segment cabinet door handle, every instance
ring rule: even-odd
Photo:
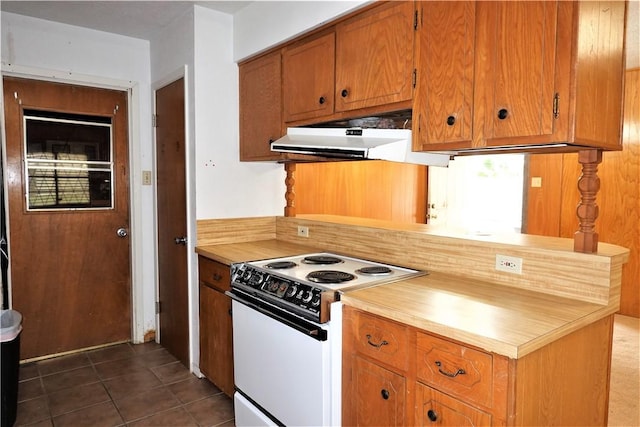
[[[319,99],[319,104],[321,104],[321,105],[325,103],[326,102],[325,97],[321,96]]]
[[[390,395],[388,391],[389,390],[383,389],[381,391],[381,395],[384,400],[388,400]]]
[[[501,120],[503,120],[507,118],[508,114],[508,110],[506,109],[500,109],[498,112],[498,118]]]
[[[448,116],[448,117],[446,122],[448,126],[453,126],[455,124],[456,118],[452,115]]]
[[[343,89],[341,92],[341,96],[344,98],[346,98],[348,95],[348,91],[347,89]]]
[[[459,375],[463,375],[466,374],[465,370],[460,368],[454,373],[448,372],[441,369],[442,363],[439,361],[435,361],[435,365],[438,366],[438,371],[442,374],[448,377],[453,378]]]
[[[269,138],[268,143],[271,144],[275,141],[273,138]]]
[[[427,411],[427,416],[431,422],[436,422],[438,417],[436,412],[431,409]]]
[[[366,336],[368,344],[376,348],[379,348],[385,345],[386,345],[390,344],[385,340],[377,344],[372,342],[371,339],[372,338],[370,334],[367,334]]]

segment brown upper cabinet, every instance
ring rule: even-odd
[[[240,161],[250,161],[279,160],[281,155],[270,150],[270,142],[283,136],[282,120],[281,53],[278,51],[239,65],[239,123]]]
[[[330,33],[283,49],[283,81],[284,121],[288,122],[330,115],[334,110],[334,81],[335,59],[335,32]]]
[[[382,106],[387,110],[409,108],[413,93],[413,59],[414,7],[413,2],[390,2],[378,5],[339,23],[327,33],[313,36],[285,48],[283,52],[283,77],[284,121],[288,123],[322,117],[326,120],[345,118],[354,110],[362,110]]]
[[[511,147],[549,146],[566,143],[580,147],[588,147],[621,150],[621,120],[624,67],[624,38],[625,2],[504,1],[500,2],[417,2],[419,21],[416,58],[418,75],[414,103],[414,149],[424,151]]]
[[[415,151],[447,151],[451,153],[513,150],[546,152],[579,150],[585,148],[621,150],[622,106],[624,81],[624,41],[626,1],[402,1],[376,3],[278,48],[272,52],[240,64],[240,160],[282,160],[289,157],[270,152],[269,141],[281,137],[286,126],[300,126],[412,109],[413,146]]]

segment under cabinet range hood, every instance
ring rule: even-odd
[[[304,128],[288,128],[287,135],[271,143],[271,150],[277,152],[303,154],[326,157],[336,159],[365,160],[385,160],[397,162],[446,167],[449,163],[450,155],[418,152],[413,152],[411,148],[411,129],[335,128]]]

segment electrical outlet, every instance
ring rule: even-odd
[[[297,235],[300,237],[304,237],[308,238],[309,236],[309,227],[303,226],[298,226],[297,229]]]
[[[151,185],[152,178],[152,174],[151,171],[142,170],[142,185]]]
[[[508,256],[496,254],[495,268],[496,270],[506,272],[518,274],[522,274],[522,258]]]

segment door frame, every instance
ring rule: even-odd
[[[145,326],[143,321],[144,317],[143,244],[143,228],[142,195],[139,189],[134,185],[141,169],[140,135],[136,132],[140,127],[140,90],[139,82],[78,74],[72,74],[59,71],[23,66],[8,65],[2,64],[0,71],[0,77],[6,76],[68,84],[74,84],[123,91],[128,92],[128,130],[129,206],[129,221],[131,280],[131,340],[135,343],[144,343]],[[2,149],[6,154],[6,138],[4,122],[4,104],[0,112],[2,116]],[[9,282],[3,285],[8,287],[9,308],[12,304],[11,262],[9,262]],[[2,79],[0,78],[0,93],[4,94]],[[6,159],[3,158],[3,175],[6,170]],[[11,230],[7,228],[7,236],[11,243]],[[7,191],[7,183],[4,179],[5,195]],[[6,220],[8,225],[8,214]]]
[[[153,114],[156,114],[156,92],[165,86],[181,78],[184,80],[185,152],[186,196],[187,244],[187,265],[189,336],[189,370],[200,377],[204,377],[199,368],[199,303],[197,261],[197,254],[195,250],[197,242],[197,235],[195,205],[195,145],[193,141],[193,123],[190,119],[191,105],[193,97],[190,88],[190,82],[189,65],[184,65],[151,84]],[[156,127],[153,131],[153,146],[152,150],[154,193],[153,207],[154,215],[154,251],[156,286],[155,298],[157,303],[159,296],[159,279],[157,217],[157,171],[155,167],[157,160],[157,144]],[[159,342],[161,333],[160,316],[156,312],[156,342]]]

